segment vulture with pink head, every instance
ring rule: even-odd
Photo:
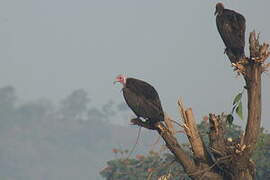
[[[154,87],[152,86],[148,83],[138,79],[132,78],[128,78],[123,75],[119,75],[114,82],[114,83],[118,82],[122,84],[123,86],[122,91],[123,89],[123,95],[125,100],[127,104],[137,116],[137,118],[142,118],[146,120],[150,125],[154,125],[156,122],[163,121],[164,119],[164,114],[158,94]]]

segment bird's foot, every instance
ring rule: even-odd
[[[234,66],[234,71],[236,71],[238,75],[243,74],[244,76],[245,72],[245,66],[242,64],[238,62],[234,63],[232,63],[233,68]]]
[[[243,56],[244,57],[239,58],[237,62],[233,63],[232,64],[233,68],[234,66],[234,71],[236,71],[238,75],[242,74],[245,75],[245,70],[246,72],[245,68],[246,70],[245,66],[249,63],[249,59],[247,57]]]
[[[237,63],[240,64],[244,65],[248,64],[249,60],[246,56],[242,56],[244,57],[241,57]]]
[[[147,121],[145,122],[143,121],[139,118],[133,118],[135,119],[131,119],[132,126],[133,125],[137,125],[148,129],[155,130],[156,130],[156,127],[152,124],[151,124]]]

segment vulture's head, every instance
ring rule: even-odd
[[[124,85],[126,84],[126,81],[127,77],[123,75],[118,75],[113,83],[114,83],[114,84],[118,82]]]
[[[215,15],[219,15],[222,14],[223,10],[224,10],[224,6],[222,2],[221,4],[220,2],[216,4],[216,6]]]

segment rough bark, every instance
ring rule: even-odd
[[[137,125],[153,130],[157,130],[160,135],[164,140],[166,143],[166,145],[170,151],[174,154],[176,158],[182,165],[186,173],[192,173],[196,172],[196,167],[194,162],[189,156],[183,149],[174,136],[168,128],[164,126],[164,124],[159,122],[154,125],[156,126],[153,127],[139,119],[132,119],[131,122],[136,125]]]
[[[178,103],[179,107],[182,117],[184,124],[183,126],[187,136],[191,145],[194,156],[196,159],[197,160],[202,162],[203,160],[206,164],[208,160],[208,156],[206,152],[204,144],[199,134],[195,120],[195,118],[191,108],[187,108],[189,109],[185,110],[183,104],[179,99]]]
[[[250,33],[250,58],[245,58],[233,65],[235,67],[235,71],[243,75],[246,83],[248,102],[248,114],[246,127],[244,136],[234,140],[229,140],[224,138],[224,125],[226,116],[222,114],[222,115],[209,114],[209,147],[207,148],[202,140],[198,131],[193,113],[191,108],[185,109],[181,101],[178,102],[179,108],[183,121],[183,127],[186,134],[191,145],[192,156],[185,152],[175,137],[172,125],[166,120],[167,127],[160,121],[153,126],[138,119],[133,119],[132,123],[152,130],[156,130],[166,143],[167,147],[175,156],[191,179],[196,180],[253,180],[254,178],[255,167],[250,158],[255,147],[260,130],[261,120],[261,75],[270,65],[265,63],[265,60],[269,57],[268,44],[260,45],[255,32]]]
[[[247,125],[245,131],[246,132],[244,138],[244,144],[251,148],[250,153],[254,149],[257,138],[259,134],[261,121],[261,75],[263,71],[263,67],[261,62],[264,62],[268,56],[263,56],[263,54],[256,59],[256,54],[260,52],[260,47],[259,50],[256,45],[255,47],[251,46],[251,55],[251,60],[247,66],[246,64],[246,72],[244,76],[246,82],[246,86],[248,97],[248,112]],[[260,44],[256,43],[259,40],[255,39],[255,32],[252,32],[250,37],[250,43],[251,45],[255,43],[259,45]],[[263,48],[266,46],[264,45],[261,47]],[[254,49],[258,49],[257,51],[253,50]]]
[[[149,129],[153,130],[157,130],[160,135],[164,140],[166,143],[166,145],[171,152],[175,155],[176,159],[183,167],[185,172],[189,175],[191,179],[196,180],[218,180],[222,179],[220,175],[215,173],[211,172],[212,167],[208,166],[209,167],[198,167],[195,163],[193,159],[189,156],[187,152],[185,152],[174,136],[171,132],[164,124],[160,122],[156,123],[154,127],[149,125],[149,124],[142,121],[142,120],[135,118],[137,119],[132,119],[131,122],[135,125],[136,125]]]
[[[250,33],[249,44],[250,42],[250,57],[247,62],[243,64],[244,68],[244,71],[241,71],[246,83],[247,94],[248,100],[248,111],[247,124],[245,129],[245,133],[243,138],[243,142],[240,144],[241,150],[240,156],[238,156],[237,162],[233,163],[233,166],[235,178],[241,180],[245,180],[254,179],[255,166],[250,159],[253,152],[255,148],[257,139],[259,135],[261,123],[261,75],[264,70],[265,65],[265,61],[269,56],[268,47],[270,46],[264,42],[261,46],[258,39],[259,38],[254,31]]]

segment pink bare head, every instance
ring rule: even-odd
[[[123,75],[118,75],[113,83],[114,83],[114,84],[118,82],[124,85],[126,84],[126,79],[127,77]]]
[[[215,15],[219,14],[223,14],[222,13],[224,9],[224,7],[223,3],[220,2],[216,4],[216,6]]]

